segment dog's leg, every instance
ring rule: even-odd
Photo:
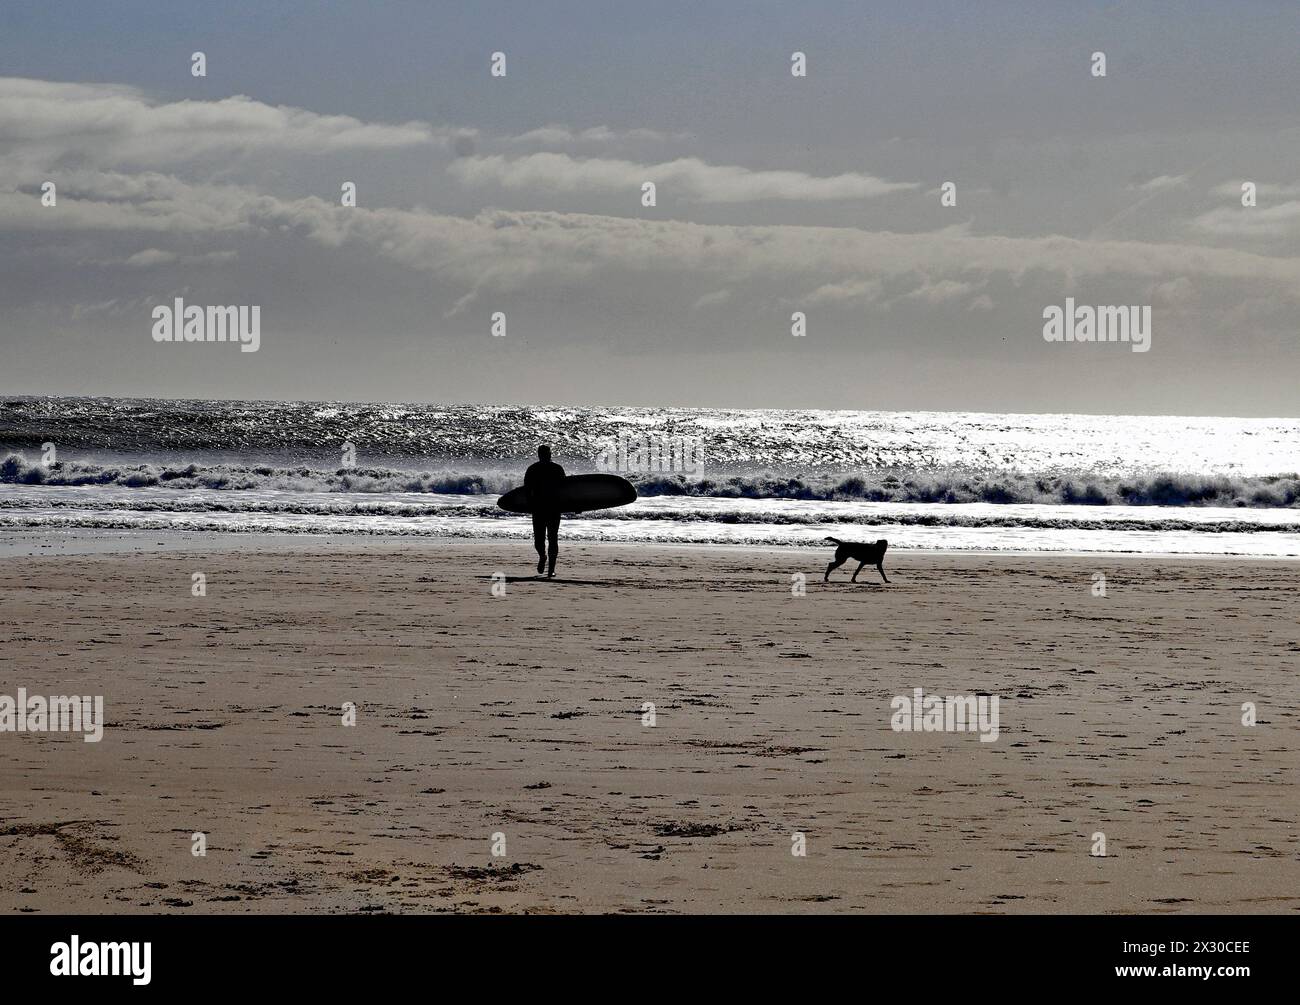
[[[876,563],[876,567],[885,583],[889,583],[890,582],[885,575],[883,568],[883,562]]]
[[[866,561],[862,561],[855,570],[851,578],[851,582],[856,582],[858,574],[865,565]]]
[[[843,560],[839,560],[837,561],[833,561],[828,564],[823,582],[826,582],[831,572],[842,564],[843,564]]]

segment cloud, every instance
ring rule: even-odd
[[[1140,191],[1151,192],[1156,192],[1184,186],[1188,183],[1188,175],[1171,176],[1167,175],[1160,175],[1133,187]]]
[[[129,267],[150,267],[154,265],[171,263],[177,260],[178,256],[171,252],[151,248],[136,253],[120,263]]]
[[[1055,274],[1066,284],[1101,276],[1135,280],[1206,277],[1271,287],[1300,300],[1300,259],[1188,244],[968,234],[957,228],[911,234],[843,227],[722,225],[541,211],[486,210],[468,218],[417,209],[342,207],[315,197],[287,201],[238,187],[176,183],[144,202],[61,201],[57,209],[43,208],[36,193],[0,193],[0,228],[111,230],[181,233],[257,233],[286,235],[350,253],[376,257],[474,289],[516,290],[532,283],[581,280],[602,273],[704,276],[729,289],[744,282],[818,283],[811,296],[818,302],[871,299],[876,293],[874,282],[917,274],[934,277],[923,296],[933,301],[966,292],[951,283],[972,283],[997,274],[1018,282],[1031,273]]]
[[[910,303],[934,306],[965,298],[985,285],[986,279],[974,282],[951,279],[932,280],[929,276],[897,273],[887,277],[882,276],[860,279],[851,279],[822,285],[801,299],[810,305],[862,306],[878,305],[884,310],[890,310],[896,303]],[[905,280],[911,288],[886,299],[885,278],[897,281]],[[953,228],[946,228],[939,233],[952,234]]]
[[[1300,233],[1300,201],[1290,201],[1271,206],[1244,207],[1239,204],[1232,207],[1218,207],[1195,218],[1191,224],[1194,229],[1221,237],[1274,239],[1287,237]]]
[[[141,165],[156,167],[216,155],[226,158],[252,150],[315,153],[362,150],[384,150],[449,142],[465,130],[436,130],[426,123],[370,124],[349,116],[320,114],[296,108],[269,105],[241,95],[213,101],[187,100],[160,104],[134,88],[101,84],[78,84],[0,77],[0,148],[21,148],[26,157],[48,163],[78,157],[102,166]]]
[[[732,297],[732,290],[722,289],[702,296],[692,305],[692,310],[699,310],[711,307],[719,306],[730,301]]]
[[[707,225],[579,214],[490,210],[468,219],[395,210],[341,211],[318,203],[277,207],[315,240],[338,246],[357,242],[411,267],[478,284],[512,288],[529,281],[574,280],[605,272],[658,273],[711,277],[727,287],[746,282],[802,282],[810,277],[823,283],[813,295],[823,301],[871,297],[874,281],[920,273],[938,277],[928,295],[958,294],[944,279],[968,283],[998,274],[1017,282],[1033,272],[1054,275],[1066,283],[1094,277],[1152,280],[1200,276],[1270,286],[1294,299],[1300,299],[1300,259],[1273,257],[1232,249],[1136,241],[1089,241],[1060,237],[958,236],[947,230],[916,234],[829,227]]]
[[[934,305],[943,303],[964,297],[978,288],[976,284],[948,279],[932,282],[927,279],[921,286],[903,295],[900,299],[918,301]]]
[[[115,314],[120,313],[121,309],[118,298],[108,300],[90,304],[75,304],[71,306],[70,317],[74,320],[80,320],[93,317],[102,314]]]
[[[877,279],[856,279],[824,284],[811,292],[801,300],[812,306],[829,305],[870,304],[877,302],[883,292],[883,283]]]
[[[169,177],[164,183],[148,185],[131,197],[115,197],[104,192],[121,188],[113,175],[85,174],[75,193],[61,192],[56,207],[42,206],[38,191],[5,190],[0,181],[0,225],[37,231],[92,232],[130,231],[181,234],[212,234],[250,230],[250,216],[259,204],[272,205],[278,201],[247,187],[201,183],[193,184]]]
[[[579,130],[563,125],[548,125],[510,138],[510,142],[518,144],[536,144],[544,146],[557,146],[587,144],[598,145],[632,142],[654,142],[663,143],[690,139],[690,133],[667,133],[645,128],[636,128],[625,130],[616,130],[602,125]]]
[[[156,248],[149,248],[135,253],[122,260],[111,260],[98,263],[105,265],[118,265],[130,268],[151,268],[156,266],[173,264],[192,265],[203,265],[224,264],[237,260],[237,252],[229,250],[207,252],[202,254],[184,255]]]
[[[898,299],[923,307],[967,300],[970,310],[986,309],[977,292],[995,276],[1019,285],[1027,276],[1048,276],[1065,290],[1096,277],[1142,287],[1167,283],[1170,297],[1203,279],[1238,285],[1241,296],[1269,293],[1300,301],[1300,259],[1191,243],[976,234],[969,222],[919,234],[835,226],[739,225],[531,210],[486,209],[461,215],[417,208],[349,207],[315,196],[277,197],[250,181],[231,182],[227,159],[176,153],[170,146],[192,142],[208,152],[258,148],[274,152],[341,149],[356,145],[410,145],[419,156],[443,134],[425,124],[385,126],[236,99],[155,104],[130,88],[25,81],[0,78],[0,229],[18,233],[25,249],[54,248],[76,234],[89,261],[139,269],[232,261],[237,242],[275,238],[291,254],[294,243],[329,249],[350,262],[391,263],[450,285],[451,311],[462,310],[484,292],[553,288],[555,284],[623,279],[627,292],[665,276],[699,309],[751,294],[807,304],[869,304],[899,289]],[[733,203],[764,199],[825,200],[868,198],[918,186],[856,173],[820,178],[799,172],[712,165],[691,157],[650,166],[621,160],[540,153],[515,158],[471,155],[449,162],[448,170],[463,183],[556,191],[625,190],[635,193],[646,179],[686,201]],[[1222,207],[1198,219],[1200,229],[1213,233],[1280,236],[1300,222],[1300,202],[1251,210]],[[58,181],[58,206],[41,206],[39,180]],[[130,164],[164,148],[158,163]],[[194,255],[196,238],[208,243],[203,255]]]
[[[447,170],[462,183],[474,186],[497,184],[507,189],[552,192],[626,191],[638,193],[643,182],[654,182],[662,195],[686,201],[710,203],[735,203],[774,199],[805,201],[867,199],[918,187],[917,183],[892,183],[869,175],[853,173],[821,178],[795,171],[752,170],[738,166],[709,164],[692,157],[652,165],[605,158],[576,158],[560,153],[538,153],[514,158],[497,155],[458,159]]]

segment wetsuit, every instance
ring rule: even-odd
[[[564,469],[558,464],[551,461],[538,461],[530,466],[525,473],[524,484],[528,490],[532,511],[535,547],[539,556],[538,569],[539,575],[546,563],[548,574],[553,575],[558,554],[558,532],[561,516],[557,500],[559,487],[565,477]]]

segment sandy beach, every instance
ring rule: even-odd
[[[159,534],[144,534],[138,551],[0,557],[0,693],[104,695],[107,726],[99,744],[66,734],[0,732],[0,912],[1066,912],[1299,913],[1300,630],[1295,615],[1297,564],[1265,561],[890,552],[888,587],[869,569],[850,585],[851,564],[821,584],[828,551],[579,545],[564,547],[557,582],[533,581],[530,544],[302,539],[291,546],[229,534],[218,549],[153,549]],[[920,687],[928,693],[1000,696],[1000,736],[891,730],[891,699]],[[806,596],[792,596],[792,573],[807,574]],[[1242,703],[1257,704],[1257,725],[1242,725]],[[206,576],[206,597],[192,596],[192,573]],[[194,833],[206,835],[207,856],[192,855]],[[344,703],[356,703],[356,725],[342,725]],[[1106,857],[1092,855],[1096,833],[1105,833]],[[1094,574],[1105,575],[1106,597],[1094,596]]]

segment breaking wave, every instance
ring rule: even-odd
[[[206,489],[240,491],[275,490],[330,492],[369,492],[374,493],[419,492],[463,494],[503,494],[515,485],[508,476],[446,472],[420,472],[375,468],[351,468],[328,471],[303,466],[281,467],[262,465],[213,464],[209,465],[107,464],[78,461],[60,462],[47,466],[10,453],[0,464],[0,483],[59,486],[117,486],[131,488]]]
[[[664,496],[913,503],[1251,507],[1296,507],[1300,502],[1300,476],[1290,474],[1254,476],[1161,474],[1120,477],[1076,474],[1032,475],[1013,473],[947,472],[929,475],[737,475],[713,478],[678,475],[628,475],[642,497]],[[119,464],[68,461],[46,466],[11,453],[0,462],[0,483],[58,486],[107,486],[193,490],[395,493],[422,493],[497,496],[518,483],[517,475],[447,471],[420,472],[386,468],[345,468],[326,470],[306,466]]]

